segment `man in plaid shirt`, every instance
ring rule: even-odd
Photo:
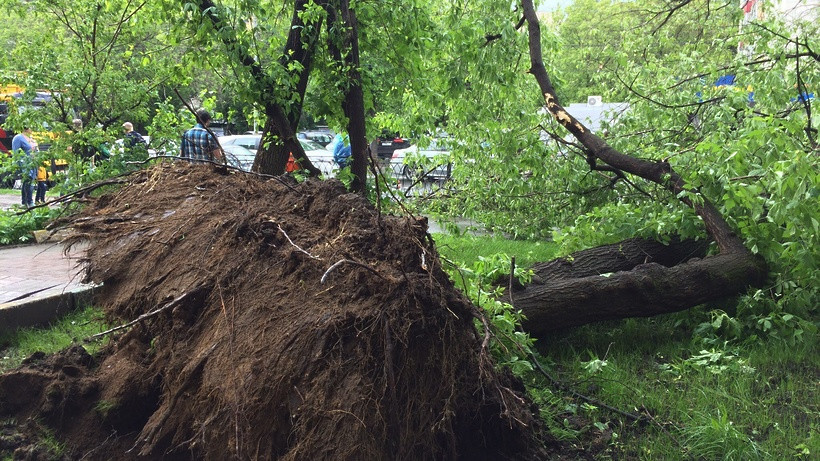
[[[215,137],[205,129],[211,123],[211,116],[205,109],[201,109],[196,112],[198,123],[183,134],[181,144],[181,157],[185,158],[192,162],[215,161],[222,161],[223,156]]]

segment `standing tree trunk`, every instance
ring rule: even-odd
[[[277,175],[284,173],[288,158],[291,153],[302,168],[312,175],[317,176],[322,172],[310,162],[295,134],[299,118],[312,62],[312,58],[321,27],[321,23],[306,25],[301,18],[301,13],[312,0],[296,0],[294,7],[294,11],[287,41],[279,62],[285,69],[291,68],[288,64],[296,62],[300,64],[297,69],[295,88],[284,87],[268,75],[246,47],[232,34],[225,31],[232,31],[232,24],[222,17],[221,9],[210,0],[199,0],[197,4],[204,18],[208,20],[230,53],[235,53],[238,57],[239,62],[249,70],[264,108],[267,119],[262,134],[262,141],[252,169],[261,173]],[[298,103],[289,103],[285,105],[282,101],[293,101],[291,97],[296,92]]]
[[[617,272],[608,276],[594,276],[552,280],[544,284],[535,283],[512,295],[513,304],[528,318],[526,327],[536,334],[559,328],[607,319],[651,315],[685,309],[705,302],[739,294],[763,282],[767,273],[765,262],[752,254],[734,232],[714,205],[696,190],[689,188],[681,176],[672,169],[669,163],[646,161],[621,153],[594,134],[561,106],[542,60],[540,28],[532,0],[522,0],[524,16],[528,26],[531,72],[539,85],[548,112],[586,148],[593,168],[604,168],[621,173],[630,173],[663,186],[693,209],[704,222],[706,230],[717,245],[719,253],[713,256],[670,267],[653,264],[642,264],[629,271]],[[606,165],[597,167],[598,160]]]
[[[358,35],[358,26],[354,10],[350,9],[350,0],[338,0],[332,2],[328,10],[328,30],[342,30],[342,37],[328,36],[328,47],[332,56],[347,79],[344,91],[343,111],[348,120],[347,129],[351,145],[352,159],[351,169],[354,177],[351,187],[353,192],[364,193],[366,184],[368,159],[366,153],[367,147],[363,90],[360,69]],[[339,46],[334,38],[338,39]]]

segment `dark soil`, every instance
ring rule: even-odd
[[[473,323],[479,311],[447,280],[423,219],[382,216],[363,197],[347,193],[337,181],[266,180],[209,166],[164,163],[129,177],[129,185],[94,200],[70,221],[75,233],[69,243],[88,241],[86,279],[102,284],[95,297],[113,325],[162,309],[131,327],[113,333],[113,341],[99,357],[90,357],[79,345],[50,357],[34,357],[18,369],[0,376],[0,433],[20,459],[42,459],[33,446],[37,434],[53,434],[67,459],[216,459],[347,460],[523,460],[548,458],[537,415],[519,382],[495,368]]]

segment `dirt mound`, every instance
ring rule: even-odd
[[[536,418],[519,382],[495,370],[481,347],[483,338],[473,326],[475,308],[456,290],[444,274],[423,220],[382,216],[362,197],[346,193],[338,181],[294,183],[226,172],[214,167],[166,162],[131,177],[128,185],[98,199],[72,220],[76,233],[73,241],[88,239],[86,276],[101,285],[96,299],[115,325],[152,314],[118,335],[103,355],[95,359],[76,348],[28,364],[0,378],[0,416],[35,421],[65,443],[70,457],[89,459],[211,459],[456,460],[543,459]]]

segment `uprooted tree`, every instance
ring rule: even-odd
[[[75,230],[68,243],[88,241],[85,278],[99,284],[94,299],[117,326],[91,340],[112,335],[113,341],[93,358],[79,345],[49,357],[34,355],[21,367],[0,376],[0,415],[21,422],[3,429],[3,449],[33,454],[44,432],[59,438],[69,459],[247,459],[450,460],[547,459],[548,440],[520,381],[495,366],[488,346],[489,332],[477,330],[473,322],[483,316],[448,280],[423,220],[383,215],[360,195],[346,192],[339,181],[268,180],[209,165],[162,163],[129,176],[122,188],[92,201],[70,221]]]

